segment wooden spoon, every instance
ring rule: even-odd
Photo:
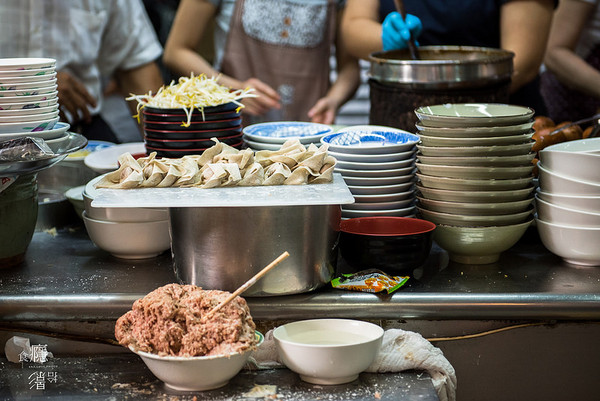
[[[236,290],[226,299],[202,317],[202,320],[206,320],[223,307],[232,301],[236,297],[245,291],[253,285],[269,271],[278,264],[289,256],[289,252],[285,251],[279,257],[274,260],[254,276]]]

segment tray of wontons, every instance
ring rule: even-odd
[[[156,158],[155,154],[136,159],[129,152],[119,156],[119,169],[105,174],[96,184],[97,194],[92,203],[92,207],[228,207],[350,204],[355,200],[340,174],[334,174],[336,159],[327,153],[327,145],[303,145],[296,139],[291,139],[284,143],[278,151],[263,150],[254,152],[250,149],[238,150],[213,138],[215,144],[199,155],[187,155],[180,158]]]

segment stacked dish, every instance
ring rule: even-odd
[[[260,123],[247,126],[243,130],[245,145],[255,151],[264,150],[279,150],[284,143],[289,139],[298,139],[303,145],[307,146],[312,143],[319,145],[321,138],[333,132],[332,127],[322,124],[307,122],[286,121],[282,122],[274,122]]]
[[[592,266],[600,265],[600,184],[600,138],[589,138],[552,145],[540,151],[539,174],[539,187],[535,197],[537,216],[536,225],[542,242],[549,250],[569,263]]]
[[[440,246],[448,251],[451,259],[461,263],[479,264],[495,262],[503,251],[515,244],[532,222],[533,202],[533,160],[535,155],[532,151],[533,121],[533,110],[525,107],[502,104],[445,104],[418,108],[415,112],[420,121],[416,124],[421,141],[417,146],[418,210],[422,217],[437,224],[434,239]]]
[[[241,111],[236,103],[230,102],[219,106],[205,107],[201,110],[194,108],[188,125],[188,116],[183,108],[170,109],[145,106],[142,110],[143,124],[146,150],[148,154],[155,151],[159,157],[179,157],[189,154],[200,154],[215,143],[210,138],[216,138],[220,141],[240,150],[243,144]]]
[[[88,234],[95,245],[117,257],[127,259],[139,259],[155,257],[170,248],[169,219],[168,210],[163,208],[103,208],[93,207],[92,203],[97,194],[95,184],[104,176],[98,176],[87,183],[83,192],[84,209],[82,216]]]
[[[69,126],[65,125],[53,130],[59,119],[57,83],[56,83],[55,60],[46,58],[0,58],[0,141],[25,136],[36,136],[45,139],[53,139],[64,135]]]
[[[329,146],[328,153],[337,159],[335,171],[341,174],[355,199],[355,204],[342,205],[342,219],[372,216],[390,216],[413,217],[415,212],[414,202],[415,164],[416,145],[419,140],[418,136],[405,131],[389,127],[365,125],[346,127],[323,137],[320,142]]]

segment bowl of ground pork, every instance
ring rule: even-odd
[[[263,335],[257,332],[245,300],[238,296],[207,319],[202,317],[228,297],[232,293],[215,290],[205,290],[193,285],[168,284],[153,291],[134,303],[132,309],[117,320],[115,331],[115,336],[119,343],[139,355],[152,373],[169,387],[181,391],[201,391],[215,389],[226,385],[243,367],[253,351],[263,340]]]

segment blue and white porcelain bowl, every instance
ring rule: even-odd
[[[419,136],[399,129],[384,126],[364,125],[362,126],[354,126],[343,128],[334,133],[325,136],[321,139],[321,143],[329,145],[329,149],[335,152],[366,154],[386,154],[410,151],[419,141]]]
[[[307,122],[283,121],[281,122],[270,122],[254,124],[248,126],[243,129],[243,133],[248,140],[261,143],[278,144],[282,144],[289,139],[298,139],[302,144],[318,143],[322,137],[333,132],[333,128],[329,125]]]

